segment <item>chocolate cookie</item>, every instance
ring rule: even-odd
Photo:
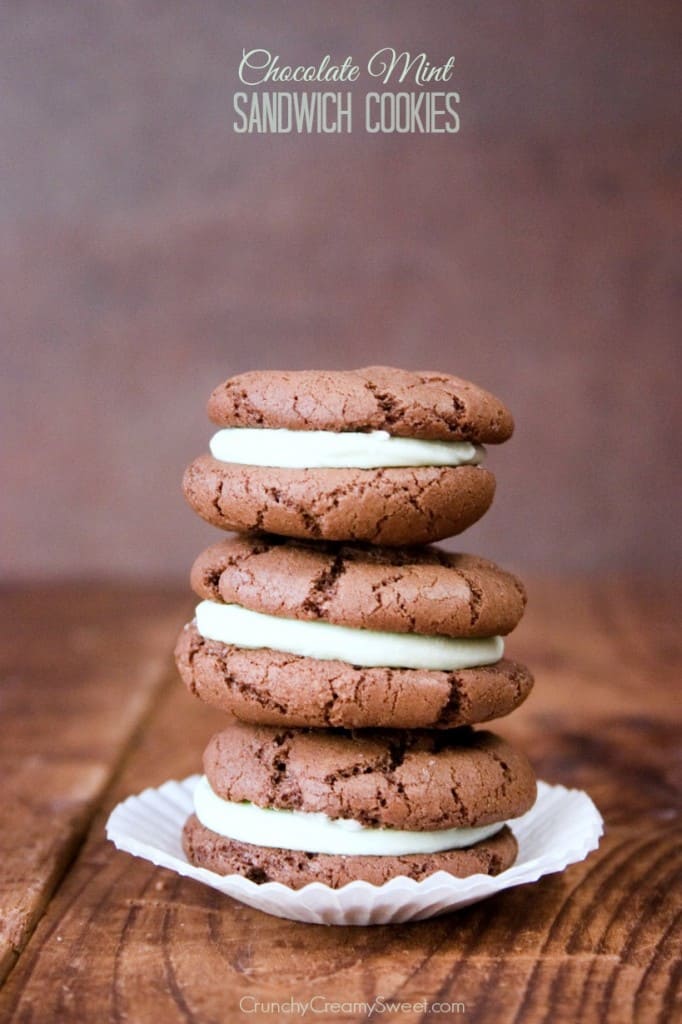
[[[199,598],[237,604],[266,614],[311,621],[323,621],[362,629],[459,637],[484,637],[511,632],[520,621],[526,604],[526,591],[520,580],[491,561],[473,555],[452,553],[434,546],[383,549],[371,547],[286,541],[274,536],[265,537],[244,536],[227,539],[208,547],[195,561],[191,571],[191,585]]]
[[[185,825],[183,843],[190,862],[223,873],[240,872],[255,881],[280,881],[297,889],[314,880],[336,887],[358,878],[380,884],[399,874],[418,879],[441,869],[460,876],[480,872],[495,874],[512,865],[517,843],[503,822],[523,814],[532,806],[536,793],[534,773],[524,756],[494,734],[465,729],[446,732],[281,730],[234,723],[212,738],[204,754],[205,781],[197,788],[210,795],[209,805],[195,796],[195,813]],[[278,814],[256,843],[235,832],[234,809],[243,814],[245,804],[257,815],[295,811],[298,815]],[[327,828],[346,851],[350,825],[358,853],[335,852],[329,848],[330,840],[310,842],[310,837]],[[385,844],[386,853],[371,852],[362,852],[362,844]],[[308,837],[302,846],[296,846],[302,833]],[[273,830],[280,846],[271,845]]]
[[[278,619],[334,624],[364,631],[361,638],[379,631],[396,635],[391,648],[405,635],[475,638],[507,634],[519,622],[526,600],[522,583],[490,562],[473,556],[448,553],[435,548],[385,549],[293,542],[270,537],[237,537],[209,547],[194,563],[191,582],[198,596],[216,604],[234,604]],[[504,716],[521,704],[532,688],[532,676],[524,666],[503,658],[487,664],[447,670],[428,668],[357,664],[353,659],[361,656],[349,646],[342,657],[325,658],[266,647],[247,647],[202,635],[194,622],[184,628],[176,648],[176,660],[183,680],[194,695],[244,721],[268,725],[411,728],[449,728]]]
[[[533,685],[533,676],[525,666],[505,658],[492,665],[447,672],[443,671],[370,667],[361,668],[341,661],[329,661],[293,655],[267,649],[251,650],[204,639],[191,623],[180,634],[175,653],[177,666],[189,691],[203,701],[248,723],[271,725],[360,728],[451,728],[472,723],[486,722],[509,714],[525,700]]]
[[[479,466],[366,469],[305,469],[273,468],[220,462],[208,454],[193,460],[183,478],[183,491],[191,507],[210,524],[225,530],[267,532],[298,538],[364,542],[384,545],[425,544],[458,534],[480,519],[491,505],[495,489],[495,479],[489,471]]]
[[[499,443],[508,439],[514,430],[512,416],[500,400],[477,385],[448,374],[433,372],[416,372],[382,366],[374,366],[351,371],[254,371],[230,378],[212,392],[207,406],[210,419],[221,426],[279,428],[295,430],[350,431],[386,430],[393,435],[431,440]]]
[[[211,441],[213,454],[199,457],[187,468],[182,486],[190,505],[207,521],[226,530],[268,532],[299,538],[358,541],[381,545],[423,544],[457,534],[478,520],[491,504],[495,488],[494,476],[479,464],[484,454],[480,444],[506,441],[513,431],[512,417],[499,400],[471,383],[444,374],[411,372],[384,367],[373,367],[357,371],[253,372],[230,379],[214,391],[209,401],[209,416],[223,428]]]
[[[248,801],[262,807],[298,810],[357,821],[364,826],[415,831],[478,827],[520,816],[532,806],[536,796],[534,775],[525,755],[491,732],[466,728],[444,732],[425,730],[286,730],[234,722],[211,739],[204,753],[204,770],[213,791],[225,801]]]

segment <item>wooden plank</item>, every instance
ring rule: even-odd
[[[197,770],[205,740],[221,723],[222,717],[188,698],[179,681],[161,688],[157,706],[104,802],[85,844],[0,996],[0,1018],[7,1021],[98,1020],[203,1024],[236,1020],[301,1020],[300,1012],[250,1012],[259,1003],[318,1000],[312,1020],[367,1020],[361,1005],[381,996],[404,1005],[379,1019],[405,1021],[452,1019],[421,1004],[464,1003],[466,1019],[478,1022],[649,1022],[673,1020],[679,974],[681,845],[679,839],[679,781],[675,775],[679,711],[672,697],[681,654],[670,616],[676,606],[674,592],[639,584],[559,583],[534,587],[535,602],[513,645],[538,665],[538,685],[528,704],[496,728],[523,740],[542,778],[587,787],[605,815],[608,833],[598,854],[564,872],[434,921],[396,927],[331,929],[286,922],[254,911],[201,886],[114,851],[103,837],[104,820],[112,805],[131,791]],[[323,1001],[359,1004],[346,1010],[323,1008]]]
[[[0,755],[3,789],[0,834],[0,979],[11,966],[83,838],[99,800],[117,769],[128,744],[152,706],[162,681],[168,647],[188,602],[158,590],[73,585],[60,587],[33,587],[7,592],[2,599],[0,694],[2,713],[2,750]]]

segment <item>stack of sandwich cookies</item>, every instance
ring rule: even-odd
[[[495,491],[493,474],[482,467],[483,445],[506,440],[513,430],[512,417],[496,397],[456,377],[378,367],[353,372],[253,373],[230,379],[212,394],[208,411],[221,428],[211,442],[211,455],[197,458],[185,473],[184,490],[193,508],[215,525],[242,533],[209,547],[194,563],[191,582],[199,600],[194,620],[184,628],[175,650],[179,670],[191,693],[231,715],[230,725],[210,742],[183,841],[190,862],[223,874],[239,873],[256,882],[278,881],[297,889],[315,880],[336,888],[358,878],[378,884],[400,875],[419,880],[441,869],[459,877],[477,873],[498,874],[513,863],[518,847],[507,822],[528,811],[535,799],[535,780],[526,758],[496,736],[470,727],[508,714],[522,703],[533,685],[527,668],[504,657],[504,637],[519,623],[527,597],[520,581],[489,561],[424,545],[461,531],[485,513]]]

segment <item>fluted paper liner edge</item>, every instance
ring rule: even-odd
[[[586,792],[538,782],[538,797],[533,809],[510,824],[520,846],[515,865],[495,877],[479,874],[460,879],[440,871],[418,882],[401,875],[380,886],[357,880],[335,890],[316,881],[298,891],[276,882],[257,884],[239,875],[224,876],[188,863],[181,846],[182,827],[193,810],[193,790],[200,777],[195,774],[179,782],[172,780],[124,800],[114,808],[106,824],[107,836],[119,849],[202,883],[266,913],[307,923],[343,925],[387,924],[425,919],[474,903],[513,886],[529,883],[580,861],[598,846],[603,830],[603,818]]]

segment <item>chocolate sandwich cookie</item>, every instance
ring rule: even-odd
[[[525,589],[517,578],[486,560],[434,548],[383,548],[303,542],[265,536],[239,536],[214,545],[198,556],[192,571],[192,586],[201,599],[194,621],[184,628],[176,646],[176,659],[182,677],[192,694],[246,722],[268,725],[361,728],[451,728],[507,715],[527,697],[534,680],[524,666],[503,657],[503,637],[518,624],[526,603]]]
[[[186,855],[193,864],[224,874],[239,873],[258,882],[277,881],[296,889],[316,880],[336,888],[359,878],[379,885],[400,874],[419,880],[441,869],[457,876],[479,873],[497,874],[512,865],[517,851],[516,841],[506,822],[525,813],[535,803],[536,787],[533,771],[524,755],[490,732],[463,729],[446,732],[404,731],[285,730],[234,723],[211,740],[204,754],[204,774],[195,791],[194,812],[185,825],[183,839]]]
[[[208,406],[209,416],[221,428],[210,441],[211,454],[199,457],[186,470],[183,486],[188,502],[207,521],[225,530],[269,532],[291,537],[391,545],[427,543],[459,533],[481,517],[493,501],[495,477],[481,465],[485,454],[483,445],[500,443],[511,437],[513,422],[510,413],[496,397],[471,383],[446,374],[407,371],[384,367],[372,367],[354,371],[252,372],[229,379],[212,393]]]

